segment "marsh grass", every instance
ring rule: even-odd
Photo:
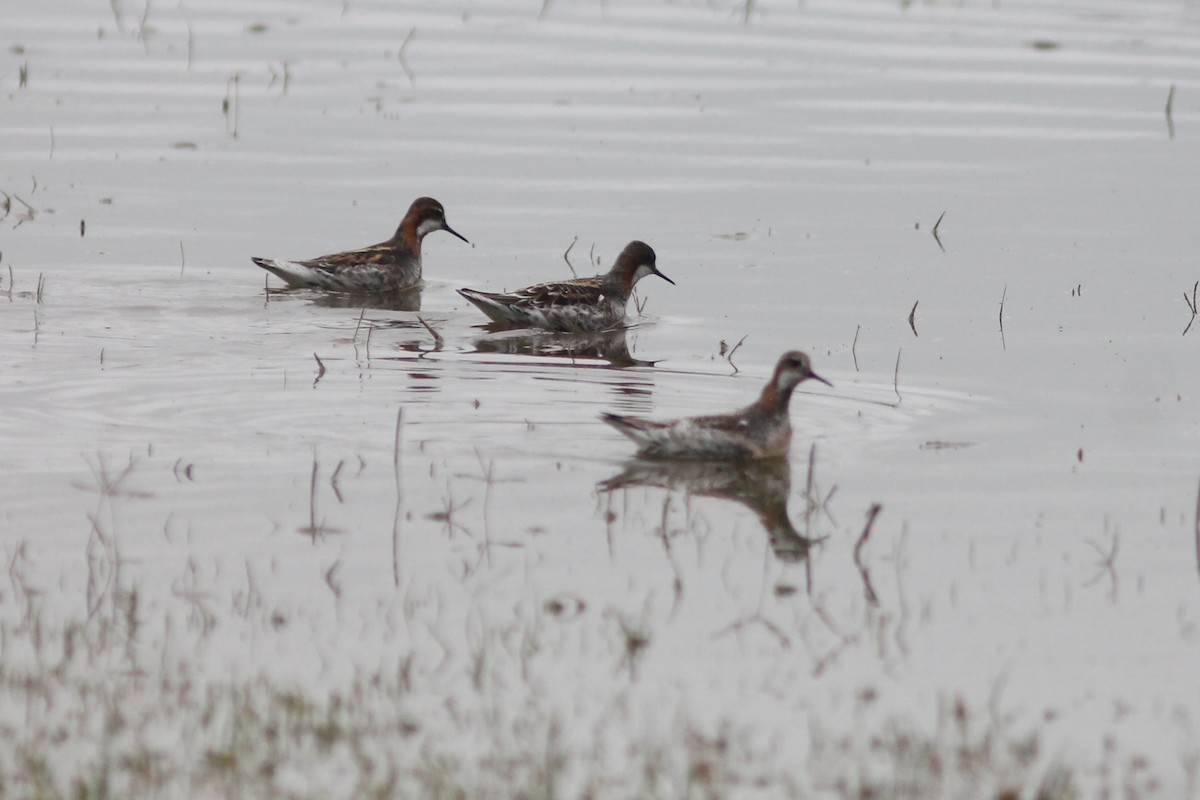
[[[805,762],[786,766],[751,731],[721,722],[712,730],[680,718],[653,733],[640,732],[616,717],[595,731],[591,746],[580,746],[562,712],[539,699],[537,685],[524,686],[523,701],[500,711],[486,675],[478,687],[482,703],[472,711],[446,698],[430,705],[429,686],[402,671],[374,671],[318,691],[259,676],[238,680],[207,680],[184,659],[134,670],[120,642],[140,636],[117,620],[54,622],[37,611],[20,624],[4,621],[5,653],[0,670],[1,731],[9,745],[0,749],[0,798],[151,798],[155,797],[354,798],[763,797],[1068,799],[1078,797],[1071,771],[1045,763],[1037,735],[1011,736],[957,697],[942,704],[931,732],[918,723],[892,718],[873,729],[839,733],[814,724],[811,754]],[[649,647],[641,635],[621,625],[629,648]],[[628,737],[628,746],[607,753],[604,741]],[[501,653],[488,651],[482,670],[492,670]]]
[[[767,719],[696,692],[674,693],[688,671],[673,648],[685,619],[679,604],[695,602],[704,559],[693,558],[714,535],[692,502],[664,504],[658,518],[610,530],[610,536],[642,536],[668,563],[658,573],[675,586],[644,597],[596,597],[580,586],[544,595],[530,583],[536,614],[497,605],[481,593],[513,563],[532,563],[521,548],[491,564],[489,506],[506,482],[486,455],[477,452],[475,469],[446,486],[441,533],[483,553],[472,567],[433,583],[437,603],[423,605],[409,577],[396,585],[406,597],[392,617],[373,618],[363,605],[344,615],[356,591],[340,557],[314,573],[314,591],[285,601],[272,570],[244,563],[244,585],[188,554],[172,579],[127,556],[126,504],[143,501],[141,461],[93,457],[79,489],[96,498],[88,519],[84,581],[77,587],[38,562],[26,540],[10,546],[0,578],[0,798],[9,798],[322,798],[847,798],[962,798],[1064,800],[1082,797],[1078,772],[1050,757],[1037,728],[1022,727],[998,702],[999,689],[982,705],[948,692],[930,712],[901,714],[888,698],[889,682],[861,685],[851,714],[823,702],[824,679],[849,662],[849,650],[870,651],[905,624],[890,587],[868,588],[871,602],[846,605],[790,591],[773,595],[800,616],[779,615],[755,599],[735,621],[713,619],[700,636],[738,672],[764,647],[780,656],[763,686],[745,695],[751,705],[767,696],[798,704],[795,716]],[[337,606],[334,620],[355,619],[357,637],[386,643],[359,661],[340,652],[339,629],[325,630],[304,616],[323,601]],[[317,674],[297,676],[270,656],[298,636],[322,666]],[[852,556],[863,577],[876,555],[878,506],[871,507]],[[809,516],[836,525],[816,484],[813,449],[803,496]],[[1129,767],[1102,774],[1103,783],[1130,798],[1152,796],[1146,780],[1131,782]],[[315,455],[308,488],[312,528],[323,524],[314,504],[320,464]],[[463,631],[449,605],[456,586],[468,600]],[[482,513],[483,539],[463,527],[469,506]],[[397,413],[394,456],[399,497],[402,417]],[[779,741],[781,719],[791,730],[786,744]],[[438,537],[428,526],[404,535]],[[894,552],[889,559],[899,573],[906,560]],[[258,652],[238,659],[249,641]]]
[[[762,743],[751,726],[696,724],[686,713],[648,730],[637,725],[637,714],[613,713],[588,729],[572,730],[568,707],[549,701],[534,672],[505,673],[510,640],[532,635],[513,627],[483,639],[469,667],[475,675],[468,693],[449,689],[436,671],[414,668],[411,653],[393,669],[366,670],[316,688],[261,674],[236,679],[205,674],[191,658],[222,627],[253,619],[231,607],[186,630],[188,637],[154,657],[155,642],[171,638],[167,619],[149,620],[134,588],[107,596],[109,613],[60,618],[44,607],[25,545],[9,558],[10,600],[0,630],[5,645],[0,663],[0,731],[8,745],[0,749],[0,798],[153,798],[157,797],[352,798],[766,797],[899,798],[1030,798],[1061,800],[1078,797],[1070,770],[1046,765],[1037,734],[1010,735],[986,713],[955,697],[941,706],[930,731],[918,722],[894,718],[847,732],[830,723],[814,722],[809,757],[791,765]],[[614,653],[626,681],[613,698],[619,710],[638,683],[638,665],[656,644],[648,622],[612,615]]]

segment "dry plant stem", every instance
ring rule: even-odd
[[[1007,289],[1007,285],[1005,285],[1003,290],[998,313],[999,329],[1002,341],[1002,349],[1006,350],[1006,342],[1003,321],[1003,313]]]
[[[733,361],[733,356],[742,345],[748,336],[748,334],[742,336],[726,356],[727,361],[733,369],[733,373],[734,375],[738,374],[739,369]]]
[[[902,400],[902,398],[898,390],[898,373],[902,348],[898,349],[898,350],[894,374],[894,390],[897,397],[897,404]]]
[[[1183,336],[1187,334],[1194,323],[1197,316],[1197,289],[1200,288],[1200,280],[1194,284],[1190,299],[1185,291],[1183,295],[1186,303],[1191,313],[1191,317],[1183,332]]]
[[[862,533],[856,543],[854,550],[854,562],[863,580],[867,600],[870,605],[878,606],[878,599],[870,580],[869,570],[862,560],[862,551],[870,536],[875,521],[882,509],[881,504],[875,503],[870,506],[867,515],[867,520]]]
[[[417,316],[418,320],[432,336],[434,340],[434,351],[442,351],[444,344],[444,338],[434,329],[430,325],[422,316]]]

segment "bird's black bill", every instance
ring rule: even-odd
[[[663,279],[672,285],[676,285],[675,282],[655,268],[653,273],[655,274]]]
[[[453,235],[466,243],[470,244],[469,240],[454,230],[447,224],[443,223],[443,230]]]
[[[824,378],[814,373],[810,373],[808,377],[816,380],[832,388],[834,388],[832,383]]]

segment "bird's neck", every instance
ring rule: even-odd
[[[778,380],[772,379],[764,388],[759,399],[759,405],[765,410],[772,413],[786,413],[795,387],[791,386],[780,386]]]

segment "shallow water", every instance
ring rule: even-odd
[[[80,3],[28,7],[8,21],[0,62],[0,189],[14,198],[0,228],[1,539],[10,559],[24,541],[43,592],[76,609],[88,575],[89,513],[115,536],[152,619],[188,612],[184,582],[219,598],[254,588],[295,624],[250,631],[223,617],[210,650],[196,657],[216,674],[263,671],[324,687],[356,668],[415,654],[419,670],[441,681],[425,702],[457,693],[481,644],[517,628],[544,637],[531,671],[547,678],[542,708],[584,731],[617,695],[713,726],[726,719],[777,742],[779,763],[807,746],[796,716],[839,730],[856,726],[855,696],[871,687],[883,710],[925,723],[940,697],[1001,698],[1006,718],[1102,785],[1094,765],[1145,760],[1164,796],[1184,796],[1198,718],[1196,548],[1200,375],[1192,366],[1200,329],[1185,330],[1199,244],[1200,8],[1193,3],[755,3],[745,24],[740,5],[590,3],[417,5],[315,1],[169,8]],[[661,417],[726,410],[752,400],[782,350],[804,348],[835,389],[806,384],[794,400],[791,478],[750,476],[765,498],[724,477],[676,471],[629,477],[631,445],[596,419],[606,409]],[[650,277],[638,287],[644,310],[625,334],[591,339],[489,332],[454,287],[499,289],[604,269],[631,238],[649,241],[676,287]],[[275,288],[248,256],[305,257],[386,239],[414,196],[434,195],[471,246],[439,233],[425,241],[425,289],[389,308]],[[636,680],[614,668],[613,618],[653,631]],[[527,700],[500,659],[491,704],[514,708]],[[871,584],[856,565],[855,546],[872,502],[884,507],[864,548]],[[100,503],[94,477],[132,466],[129,476]],[[564,622],[545,616],[544,602],[576,598],[580,613]],[[816,448],[812,478],[826,508],[805,515],[810,446]],[[631,711],[623,729],[631,741],[656,725]]]

